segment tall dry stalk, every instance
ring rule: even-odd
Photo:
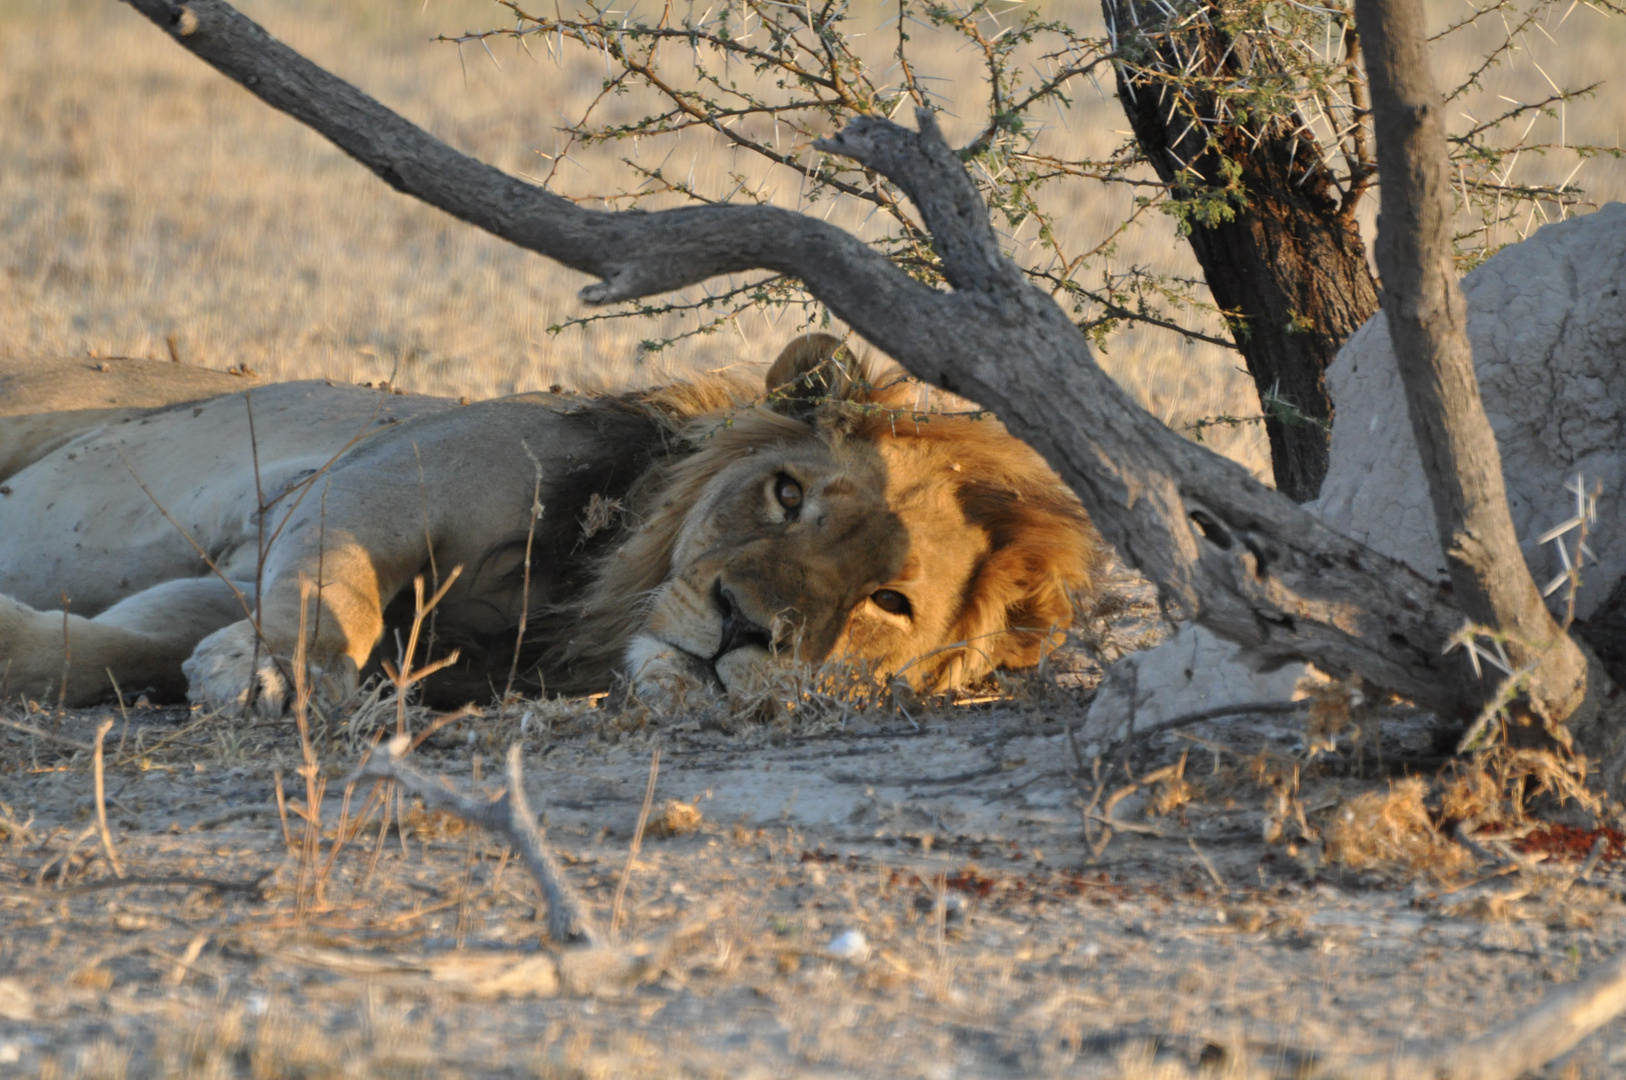
[[[629,848],[627,860],[619,879],[613,903],[608,933],[613,941],[622,919],[626,890],[640,850],[652,804],[659,768],[661,752],[657,746],[653,751],[642,805]]]
[[[306,804],[300,816],[303,820],[299,868],[296,883],[296,923],[303,923],[312,897],[306,887],[319,850],[321,831],[321,802],[325,793],[326,779],[320,775],[320,765],[310,736],[308,713],[310,690],[307,667],[307,644],[305,632],[307,626],[309,600],[316,587],[307,580],[302,580],[298,635],[292,660],[294,688],[294,717],[299,735],[303,762],[298,771],[305,781]]]
[[[71,649],[69,635],[69,610],[70,598],[64,591],[61,595],[63,607],[63,662],[56,710],[53,722],[53,730],[59,730],[65,711],[65,703],[71,666]]]
[[[110,866],[116,877],[123,878],[124,872],[115,850],[107,819],[105,797],[103,745],[105,736],[115,723],[110,717],[98,726],[93,745],[93,771],[97,819],[102,845]]]
[[[528,514],[528,525],[524,558],[521,597],[521,610],[515,634],[514,650],[501,702],[501,713],[499,719],[505,719],[510,702],[521,656],[528,619],[533,546],[536,524],[542,517],[543,507],[540,501],[540,491],[543,479],[543,471],[541,463],[525,441],[521,439],[521,446],[533,464],[535,471],[535,480],[532,499]]]
[[[444,597],[461,574],[462,566],[453,568],[444,581],[426,603],[424,596],[424,580],[421,574],[413,579],[414,599],[414,615],[406,646],[393,664],[387,659],[380,664],[396,691],[396,733],[397,737],[407,735],[406,706],[408,693],[413,685],[427,677],[457,662],[461,651],[455,649],[439,660],[433,661],[420,668],[414,667],[414,660],[424,621]]]

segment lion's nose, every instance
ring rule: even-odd
[[[710,660],[714,661],[741,647],[756,646],[772,651],[772,638],[768,631],[752,621],[742,613],[735,597],[731,590],[723,586],[719,578],[714,584],[712,595],[715,604],[722,616],[722,624],[718,649]]]

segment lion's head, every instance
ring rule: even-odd
[[[1033,451],[989,417],[925,412],[920,385],[856,360],[828,335],[809,335],[789,345],[770,369],[765,403],[687,420],[679,435],[690,448],[650,473],[628,501],[639,522],[597,565],[595,581],[581,600],[574,641],[555,660],[564,668],[614,656],[640,693],[660,694],[694,681],[736,691],[748,688],[776,662],[846,659],[928,691],[958,687],[996,668],[1031,666],[1072,620],[1072,595],[1092,589],[1103,557],[1099,538],[1076,499]]]

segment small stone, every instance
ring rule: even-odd
[[[829,943],[826,948],[828,954],[837,958],[858,961],[866,960],[870,956],[871,947],[864,934],[855,927],[838,933]]]

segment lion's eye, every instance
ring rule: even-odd
[[[888,589],[881,589],[871,594],[870,600],[887,613],[907,617],[912,617],[912,606],[908,598],[899,591]]]
[[[794,512],[799,509],[803,500],[803,491],[801,485],[793,479],[787,476],[781,476],[775,483],[774,492],[776,499],[785,510]]]

